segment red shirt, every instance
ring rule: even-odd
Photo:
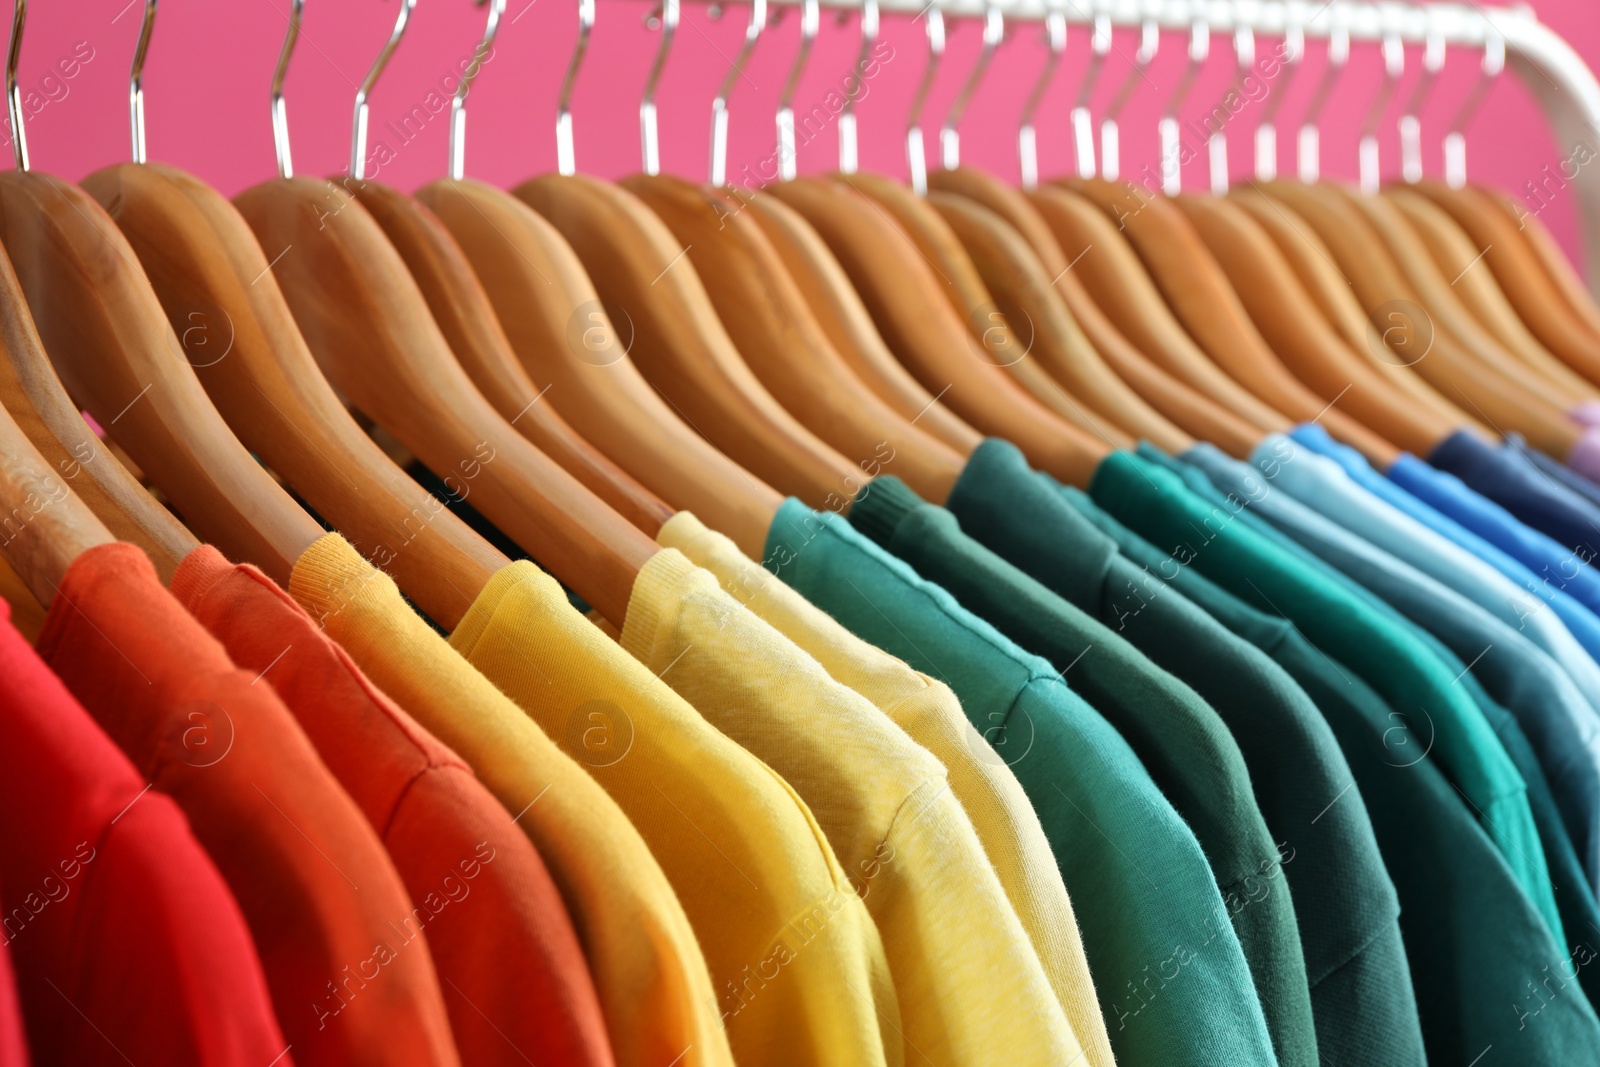
[[[129,762],[9,623],[9,608],[0,601],[0,872],[0,941],[11,958],[35,1063],[43,1065],[207,1064],[263,1067],[286,1049],[245,920],[217,869],[197,842],[176,803],[148,787]],[[6,978],[0,977],[0,1066],[21,1063],[20,1039]]]
[[[174,797],[236,897],[255,941],[280,1024],[300,1065],[457,1065],[458,1061],[431,956],[397,873],[359,809],[333,778],[270,685],[231,663],[223,649],[160,584],[151,563],[136,546],[120,542],[89,549],[68,568],[37,643],[39,654],[157,790]]]
[[[8,950],[0,939],[0,1067],[27,1067],[28,1061],[20,1008],[17,1001],[15,980],[11,970]]]
[[[186,556],[171,583],[172,594],[222,643],[234,663],[268,681],[303,727],[325,762],[380,835],[408,890],[438,968],[454,1034],[464,1063],[534,1062],[587,1067],[611,1067],[613,1060],[597,996],[571,920],[547,869],[529,839],[463,761],[377,688],[289,595],[253,566],[233,564],[206,545]]]

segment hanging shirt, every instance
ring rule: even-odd
[[[1381,1049],[1389,1064],[1426,1062],[1407,974],[1394,975],[1393,959],[1402,957],[1393,888],[1384,872],[1364,805],[1332,732],[1305,691],[1265,652],[1230,631],[1166,582],[1159,561],[1143,567],[1119,555],[1116,543],[1070,505],[1052,478],[1031,471],[1021,453],[1007,442],[990,438],[971,455],[946,504],[967,533],[1067,600],[1096,615],[1107,627],[1192,688],[1223,718],[1247,763],[1256,801],[1279,850],[1281,861],[1244,878],[1240,891],[1246,908],[1280,890],[1276,878],[1286,878],[1292,893],[1320,1054],[1332,1063],[1359,1062],[1368,1049]]]
[[[557,884],[584,949],[605,1018],[613,1054],[620,1067],[658,1067],[667,1063],[727,1066],[733,1062],[702,952],[673,890],[642,838],[606,791],[407,605],[390,578],[370,565],[341,537],[330,533],[313,544],[295,564],[288,591],[379,687],[468,763],[534,844]]]
[[[103,1065],[123,1063],[261,1067],[287,1049],[245,919],[213,862],[203,851],[171,796],[150,790],[131,764],[10,624],[8,608],[0,604],[0,817],[0,957],[9,957],[17,972],[0,975],[0,1065],[24,1064],[22,1024],[25,1019],[35,1063]],[[186,752],[181,729],[163,742],[172,753]]]
[[[1428,457],[1428,463],[1461,479],[1468,486],[1506,508],[1519,520],[1553,538],[1586,568],[1600,552],[1600,509],[1546,476],[1516,450],[1491,447],[1466,431],[1459,431],[1440,443]]]
[[[1554,646],[1545,645],[1573,678],[1593,706],[1600,706],[1600,693],[1594,692],[1595,678],[1600,672],[1594,657],[1600,656],[1600,619],[1570,595],[1539,577],[1527,562],[1464,524],[1465,517],[1451,517],[1373,469],[1357,451],[1333,440],[1319,425],[1301,424],[1290,434],[1296,441],[1340,464],[1353,481],[1386,503],[1490,565],[1533,598],[1513,601],[1519,629],[1546,606],[1570,633],[1587,655],[1576,663]],[[1456,478],[1418,464],[1473,498],[1483,508],[1500,512],[1505,523],[1514,525],[1529,535],[1543,539],[1494,505],[1465,489]],[[1559,547],[1551,543],[1559,559]]]
[[[781,1064],[831,1063],[902,1064],[901,1019],[880,935],[806,806],[774,770],[727,738],[657,676],[672,664],[640,665],[572,608],[557,582],[527,560],[502,567],[481,592],[451,637],[451,645],[577,759],[628,815],[662,865],[696,932],[712,975],[716,1007],[738,1062]],[[635,588],[652,573],[647,566]]]
[[[729,539],[705,527],[689,512],[679,511],[662,526],[657,540],[716,575],[722,589],[812,656],[835,679],[866,698],[946,767],[950,788],[970,820],[1010,904],[1027,935],[1091,1067],[1110,1067],[1114,1061],[1070,901],[1040,822],[1016,776],[967,719],[953,690],[856,636],[749,558]]]
[[[1220,893],[1195,836],[1156,787],[1126,742],[1095,710],[1070,690],[1049,662],[1025,652],[835,515],[817,513],[792,498],[780,507],[767,541],[766,566],[852,632],[951,686],[968,717],[1021,781],[1040,818],[1082,923],[1085,948],[1118,1063],[1130,1067],[1177,1063],[1276,1064],[1270,1036],[1237,935],[1224,919]]]
[[[1150,459],[1182,468],[1192,490],[1210,503],[1222,536],[1244,529],[1273,546],[1278,565],[1263,576],[1243,578],[1266,606],[1285,613],[1323,650],[1359,672],[1383,692],[1387,684],[1391,707],[1402,712],[1417,743],[1437,758],[1459,787],[1559,940],[1559,915],[1549,888],[1547,868],[1521,780],[1483,712],[1460,681],[1469,668],[1422,640],[1416,629],[1376,595],[1319,558],[1324,553],[1382,587],[1387,595],[1412,597],[1400,603],[1438,625],[1461,623],[1459,638],[1480,667],[1489,666],[1483,653],[1502,637],[1508,646],[1515,634],[1472,630],[1471,605],[1415,575],[1405,575],[1380,553],[1309,512],[1253,473],[1253,467],[1212,455],[1208,446],[1196,445],[1188,467],[1164,457]],[[1207,560],[1228,566],[1235,543],[1217,538],[1195,551],[1218,548]],[[1204,457],[1227,487],[1219,486],[1192,463]],[[1427,607],[1447,601],[1461,617],[1430,615]],[[1301,540],[1316,547],[1318,556],[1302,546]]]
[[[134,544],[116,543],[90,548],[69,567],[38,642],[38,652],[156,789],[173,796],[230,887],[251,929],[281,1025],[299,1064],[454,1064],[458,1061],[426,937],[405,925],[413,910],[399,877],[364,816],[318,758],[314,748],[271,689],[231,662],[224,651],[160,584],[148,558]]]
[[[1319,1053],[1332,1062],[1369,1065],[1427,1063],[1410,968],[1399,928],[1400,904],[1372,826],[1382,813],[1348,801],[1365,799],[1359,784],[1342,787],[1303,824],[1293,862],[1286,867],[1299,912],[1318,1028]],[[1387,722],[1388,708],[1372,689],[1311,646],[1283,617],[1259,612],[1118,523],[1080,490],[1056,485],[1061,499],[1117,544],[1119,552],[1162,590],[1184,596],[1232,632],[1270,656],[1307,694],[1339,745],[1338,722]],[[1340,778],[1339,771],[1351,766],[1338,746],[1307,772],[1302,789],[1321,798]],[[1322,940],[1341,941],[1351,953],[1333,952],[1323,967],[1309,954]],[[1261,740],[1270,750],[1273,736]]]
[[[458,1049],[467,1064],[495,1062],[510,1048],[532,1059],[598,1067],[613,1064],[599,1005],[571,920],[543,861],[503,807],[456,756],[378,689],[288,595],[254,566],[231,564],[213,548],[205,545],[186,556],[171,581],[172,594],[221,642],[234,663],[272,685],[381,839],[409,891],[412,908],[402,925],[426,931]]]
[[[1404,563],[1462,595],[1484,611],[1527,638],[1556,661],[1592,708],[1600,708],[1600,668],[1554,612],[1472,553],[1387,502],[1348,475],[1347,467],[1292,438],[1274,434],[1257,447],[1252,461],[1271,464],[1279,483],[1293,498]],[[1408,495],[1367,468],[1373,480],[1398,497]],[[1350,464],[1366,462],[1351,448],[1333,445],[1351,452]]]
[[[1501,447],[1531,464],[1533,468],[1557,484],[1581,497],[1591,506],[1600,506],[1600,486],[1586,476],[1540,451],[1529,446],[1521,436],[1513,433],[1507,436]]]
[[[1051,1065],[1082,1061],[1084,1053],[940,763],[859,695],[830,677],[815,660],[721,591],[714,577],[669,548],[648,561],[635,584],[622,634],[622,646],[703,712],[710,721],[778,772],[806,800],[882,936],[899,1003],[906,1062]]]
[[[1281,617],[1278,608],[1324,604],[1327,620],[1352,628],[1348,636],[1309,611],[1292,621],[1331,676],[1343,680],[1325,687],[1329,700],[1308,687],[1334,729],[1369,807],[1383,857],[1402,904],[1400,922],[1430,1063],[1470,1063],[1491,1047],[1509,1063],[1597,1062],[1600,1051],[1592,1034],[1599,1025],[1574,976],[1595,957],[1581,947],[1569,956],[1557,949],[1547,924],[1457,791],[1425,749],[1411,716],[1362,696],[1364,675],[1416,707],[1394,678],[1415,673],[1399,656],[1422,657],[1422,649],[1358,598],[1332,592],[1340,587],[1225,509],[1198,498],[1172,472],[1124,452],[1103,461],[1090,488],[1096,503],[1154,543],[1175,546],[1165,571],[1199,594],[1209,587],[1191,582],[1202,576],[1213,578],[1269,616]],[[1542,998],[1527,982],[1551,982]],[[1381,658],[1386,674],[1372,670],[1371,655]]]
[[[1158,667],[1117,634],[963,533],[951,512],[926,503],[894,476],[883,476],[851,507],[850,523],[910,565],[920,576],[944,586],[957,601],[1025,649],[1056,664],[1068,685],[1087,700],[1127,739],[1160,789],[1193,830],[1211,865],[1225,904],[1219,921],[1231,923],[1249,962],[1280,1065],[1311,1065],[1318,1059],[1305,965],[1289,890],[1281,881],[1274,892],[1262,892],[1279,873],[1280,854],[1258,807],[1243,756],[1220,717],[1192,689]]]
[[[1388,477],[1414,496],[1453,518],[1526,564],[1549,593],[1566,593],[1592,613],[1600,612],[1600,575],[1582,554],[1564,547],[1549,536],[1529,526],[1499,504],[1465,485],[1460,479],[1404,453],[1389,468]]]

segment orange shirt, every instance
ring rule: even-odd
[[[230,564],[217,550],[204,545],[186,557],[171,581],[172,594],[222,643],[234,663],[270,683],[382,839],[409,892],[415,925],[426,929],[458,1049],[466,1064],[500,1063],[518,1058],[581,1067],[610,1067],[614,1062],[595,990],[567,910],[540,856],[506,810],[458,757],[376,687],[290,596],[254,566]]]
[[[398,875],[360,811],[332,777],[291,715],[257,673],[237,669],[220,646],[160,584],[149,560],[134,544],[114,543],[88,549],[68,568],[40,635],[37,652],[155,789],[174,797],[229,886],[251,930],[281,1027],[297,1064],[455,1066],[458,1062],[426,937],[408,926],[413,909]]]

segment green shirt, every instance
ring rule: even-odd
[[[897,478],[882,475],[851,509],[850,523],[911,566],[922,577],[943,586],[960,604],[1024,648],[1054,663],[1070,687],[1104,715],[1133,748],[1160,789],[1194,831],[1210,863],[1251,970],[1281,1067],[1314,1067],[1318,1058],[1305,964],[1289,888],[1281,878],[1279,850],[1258,807],[1244,758],[1220,717],[1190,687],[1156,665],[1117,634],[962,532],[952,512],[925,502]]]
[[[768,537],[766,566],[851,631],[951,686],[976,729],[972,739],[984,758],[1005,760],[1023,785],[1046,831],[1081,924],[1084,944],[1117,1059],[1125,1067],[1228,1064],[1272,1066],[1277,1060],[1238,936],[1225,920],[1222,898],[1195,836],[1156,787],[1125,740],[1040,657],[1028,654],[835,515],[816,513],[793,498],[782,504]]]
[[[1231,631],[1163,579],[1182,570],[1168,557],[1147,560],[1144,566],[1119,554],[1116,542],[1070,504],[1053,478],[1031,471],[1021,453],[1007,442],[990,438],[972,454],[947,503],[964,531],[1072,603],[1091,613],[1155,662],[1195,689],[1230,729],[1248,766],[1258,805],[1285,858],[1281,868],[1291,887],[1320,1054],[1331,1064],[1372,1062],[1375,1049],[1385,1064],[1423,1067],[1426,1058],[1398,922],[1399,908],[1367,812],[1336,738],[1304,688],[1263,649]],[[1280,618],[1262,620],[1281,646],[1292,632]]]
[[[1169,545],[1185,588],[1202,573],[1245,601],[1272,615],[1294,610],[1293,626],[1338,682],[1325,686],[1331,698],[1341,687],[1353,695],[1362,679],[1391,702],[1381,707],[1314,696],[1333,728],[1368,805],[1386,865],[1402,901],[1401,926],[1430,1062],[1469,1064],[1492,1048],[1488,1064],[1600,1064],[1600,1025],[1573,977],[1597,957],[1582,944],[1569,955],[1557,948],[1542,917],[1454,784],[1444,773],[1414,713],[1402,713],[1418,678],[1408,659],[1427,659],[1426,648],[1353,595],[1329,602],[1319,587],[1333,583],[1236,518],[1238,509],[1214,506],[1191,493],[1172,473],[1124,452],[1101,463],[1090,489],[1097,504],[1157,545]]]

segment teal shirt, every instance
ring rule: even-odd
[[[1292,892],[1320,1055],[1329,1063],[1424,1067],[1426,1056],[1398,922],[1399,906],[1358,788],[1332,731],[1306,690],[1263,649],[1232,632],[1164,579],[1181,571],[1173,560],[1152,559],[1144,566],[1119,554],[1116,542],[1070,504],[1052,478],[1031,470],[1021,452],[1007,442],[990,438],[973,453],[946,502],[965,532],[1101,622],[1193,689],[1219,714],[1243,753],[1261,812],[1285,859],[1281,868]],[[1273,619],[1265,624],[1282,645],[1286,624]]]
[[[1163,796],[1124,739],[1060,678],[1048,661],[1031,656],[835,515],[815,513],[796,499],[782,504],[768,537],[766,566],[852,632],[952,686],[974,728],[982,758],[1006,760],[1025,789],[1047,834],[1082,928],[1084,946],[1118,1062],[1124,1067],[1231,1064],[1270,1066],[1277,1063],[1253,980],[1204,854],[1190,829]]]
[[[924,502],[897,478],[881,475],[849,511],[850,523],[911,566],[921,576],[944,587],[960,604],[1025,649],[1052,662],[1071,689],[1093,705],[1129,743],[1157,785],[1194,832],[1209,861],[1231,923],[1248,960],[1281,1067],[1314,1067],[1318,1058],[1308,981],[1290,889],[1282,876],[1280,852],[1258,807],[1244,757],[1220,717],[1193,689],[1152,662],[1119,635],[965,534],[950,511]]]
[[[1479,824],[1459,782],[1452,782],[1418,730],[1413,691],[1420,688],[1416,670],[1405,661],[1430,654],[1408,631],[1353,594],[1334,599],[1322,587],[1340,588],[1320,571],[1240,520],[1239,509],[1215,505],[1194,495],[1171,471],[1124,452],[1102,462],[1090,487],[1096,504],[1157,546],[1169,546],[1182,582],[1205,576],[1264,615],[1284,617],[1338,681],[1327,686],[1330,698],[1363,682],[1386,701],[1381,707],[1317,697],[1367,800],[1383,856],[1402,903],[1400,922],[1430,1062],[1469,1064],[1492,1048],[1483,1064],[1600,1064],[1600,1023],[1578,985],[1577,974],[1600,961],[1581,943],[1570,954],[1559,949],[1512,869]]]

